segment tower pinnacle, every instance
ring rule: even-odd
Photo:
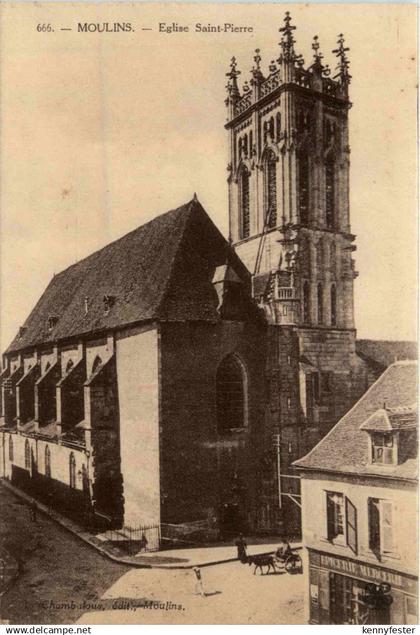
[[[338,47],[332,51],[338,59],[338,64],[336,70],[338,71],[334,78],[336,79],[340,79],[341,83],[346,86],[350,83],[351,77],[349,73],[349,61],[346,54],[350,49],[344,46],[345,39],[342,33],[338,35],[338,42],[337,40]]]

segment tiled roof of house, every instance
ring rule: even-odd
[[[318,471],[372,475],[412,480],[417,478],[417,459],[409,458],[400,464],[395,466],[370,464],[368,452],[368,432],[360,428],[370,417],[385,407],[390,418],[407,418],[408,412],[407,407],[411,409],[417,398],[417,361],[400,361],[391,365],[356,403],[339,421],[325,437],[304,457],[294,462],[294,467],[310,469]]]
[[[389,408],[385,407],[380,409],[373,413],[360,427],[361,430],[387,432],[399,430],[415,428],[417,424],[417,409],[416,405],[408,407]]]
[[[188,203],[156,218],[54,276],[44,293],[6,352],[17,351],[44,343],[51,343],[76,336],[97,332],[147,320],[217,320],[217,297],[210,283],[216,266],[226,263],[227,258],[242,279],[249,283],[249,273],[195,198]],[[107,311],[104,296],[112,299]]]

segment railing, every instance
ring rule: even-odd
[[[311,86],[311,76],[309,72],[303,69],[296,69],[296,83],[301,86],[308,88],[312,87]]]
[[[115,543],[122,549],[131,555],[144,552],[154,551],[158,551],[160,546],[160,524],[151,525],[125,526],[120,530],[112,529],[106,532],[106,539]]]
[[[263,97],[269,94],[275,90],[281,83],[281,71],[279,70],[271,75],[261,84],[260,89],[260,96]]]
[[[252,104],[252,94],[253,93],[249,92],[240,99],[237,103],[235,107],[235,113],[236,115],[240,114],[249,108]]]
[[[297,290],[297,289],[290,287],[278,287],[277,292],[277,299],[282,300],[293,300],[298,299]]]

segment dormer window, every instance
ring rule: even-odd
[[[110,311],[110,310],[115,303],[116,297],[112,295],[107,294],[103,296],[104,311],[104,315],[107,315]]]
[[[396,444],[394,441],[394,435],[391,433],[383,433],[375,432],[371,434],[372,454],[372,463],[377,464],[391,465],[396,463]]]
[[[58,322],[58,316],[52,315],[50,315],[47,320],[48,328],[49,331],[53,330],[56,325]]]

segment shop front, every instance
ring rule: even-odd
[[[310,624],[417,624],[417,604],[418,582],[417,577],[377,565],[368,565],[349,558],[345,558],[309,549],[309,578]]]

